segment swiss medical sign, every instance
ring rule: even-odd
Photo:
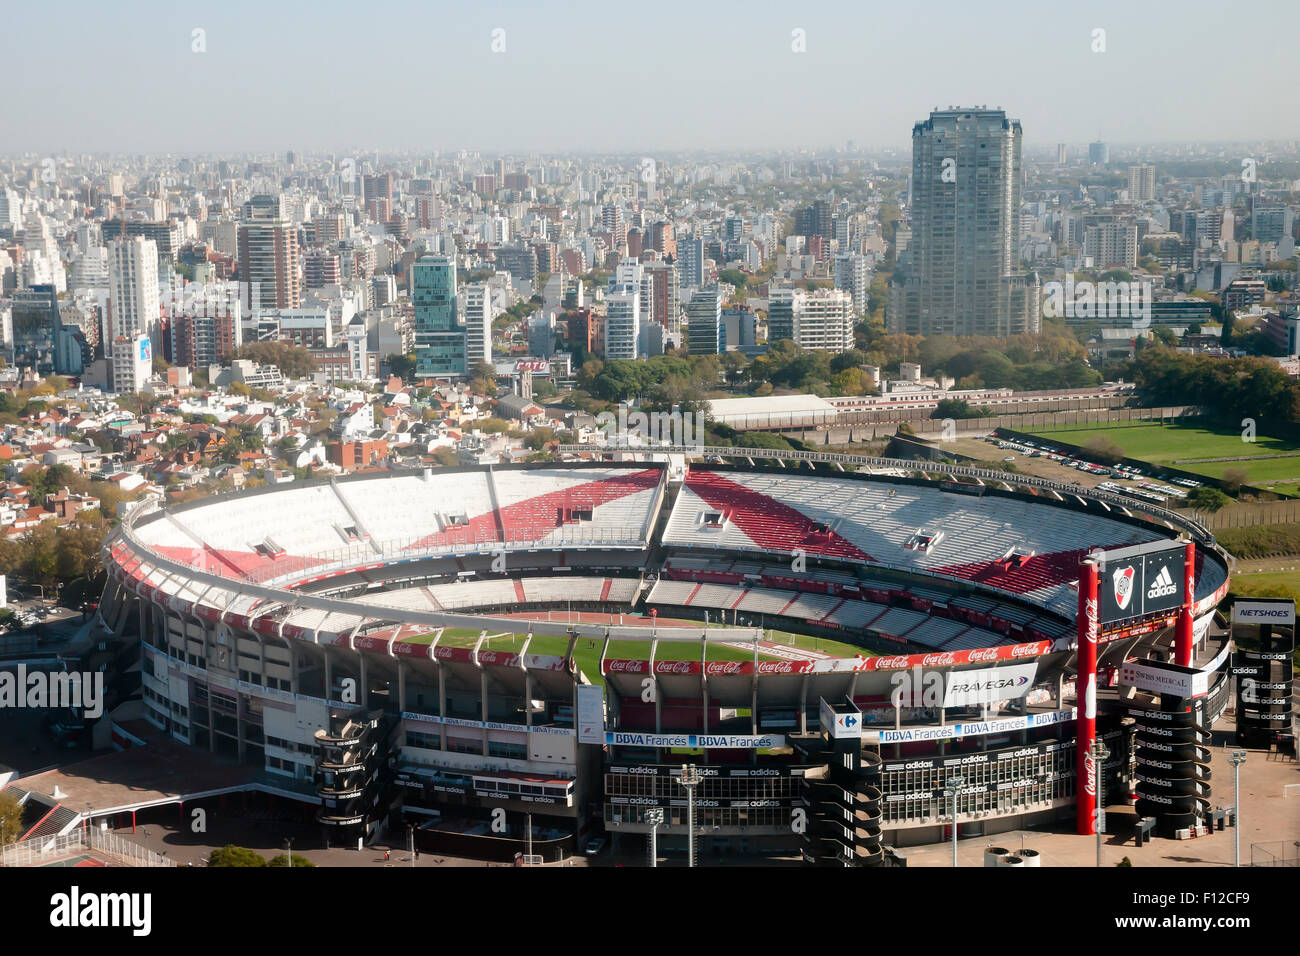
[[[1121,665],[1119,679],[1121,684],[1132,686],[1155,694],[1170,694],[1184,699],[1206,695],[1210,673],[1159,662],[1124,661]]]
[[[151,362],[152,358],[151,353],[151,342],[149,336],[142,336],[138,341],[138,348],[139,352],[138,357],[140,362]]]

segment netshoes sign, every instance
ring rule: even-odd
[[[1274,601],[1238,601],[1233,605],[1232,618],[1233,623],[1256,624],[1274,624],[1294,626],[1295,620],[1295,602],[1287,600],[1276,600]]]

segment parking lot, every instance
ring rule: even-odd
[[[1122,465],[1110,467],[1097,464],[1061,453],[1055,444],[1045,439],[1014,441],[991,435],[976,439],[963,439],[955,450],[962,454],[1015,466],[1016,471],[1051,480],[1122,494],[1147,503],[1176,507],[1200,483],[1193,480],[1164,475],[1157,465],[1147,469]]]

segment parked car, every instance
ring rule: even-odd
[[[586,856],[596,856],[603,850],[607,842],[606,836],[600,836],[588,842],[585,851]]]

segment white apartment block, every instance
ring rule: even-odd
[[[149,334],[160,321],[160,303],[157,247],[155,241],[141,237],[131,237],[112,241],[109,247],[110,301],[112,338],[131,338],[137,333]]]

